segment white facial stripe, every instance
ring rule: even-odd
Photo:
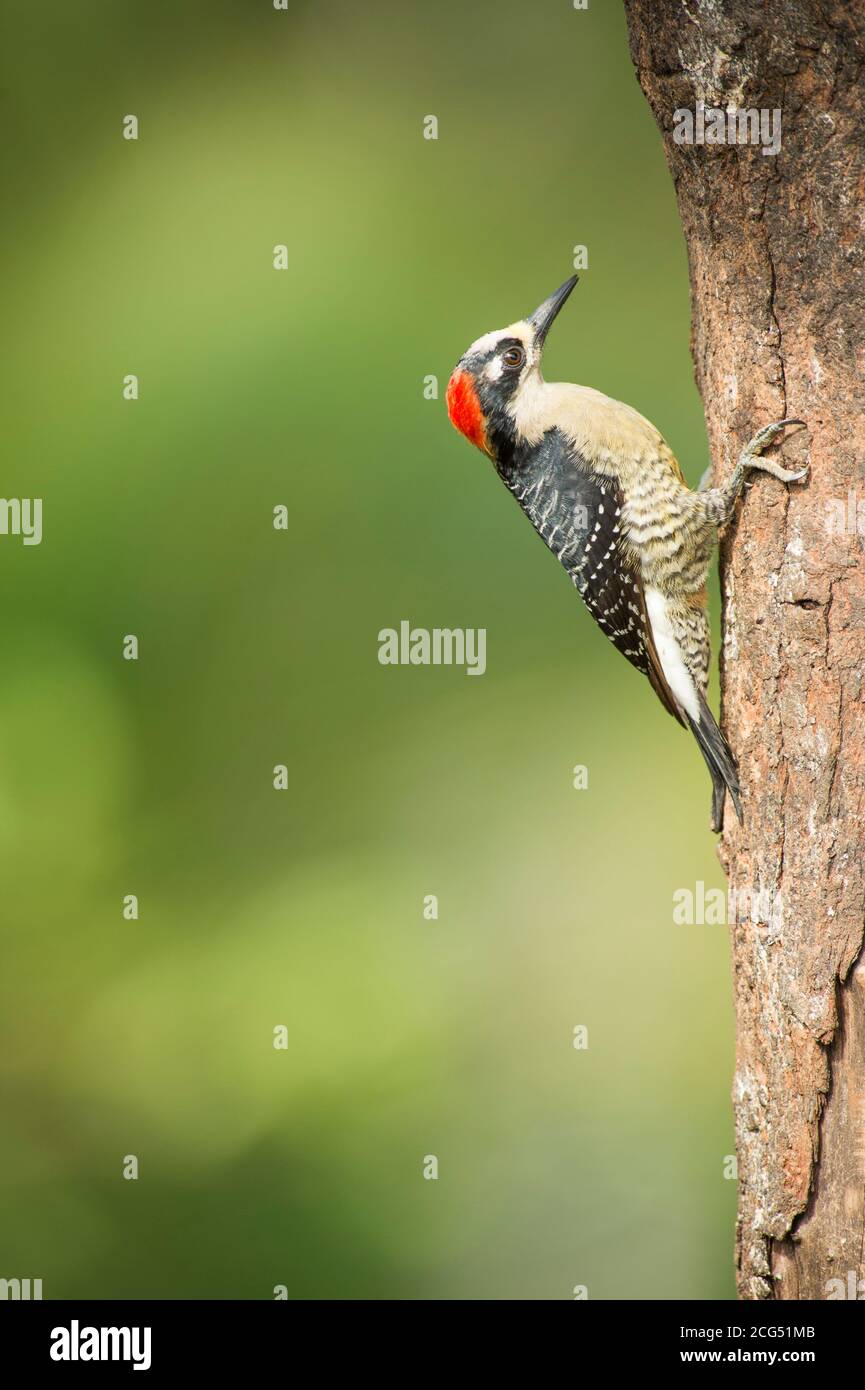
[[[484,354],[495,348],[500,341],[506,338],[518,339],[523,345],[530,360],[531,356],[531,347],[534,335],[531,327],[525,321],[520,321],[501,329],[491,331],[476,340],[468,349],[465,356],[478,353]]]
[[[504,330],[493,330],[484,335],[473,343],[467,351],[466,356],[477,353],[485,353],[494,348],[497,343],[504,333]]]
[[[503,373],[503,364],[501,356],[495,356],[487,366],[484,371],[484,375],[489,381],[493,382],[499,380]]]

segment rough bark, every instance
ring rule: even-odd
[[[750,895],[755,909],[731,925],[737,1036],[734,1102],[740,1180],[736,1263],[741,1298],[837,1298],[840,1281],[865,1281],[865,967],[861,959],[865,905],[865,739],[863,692],[865,569],[855,503],[865,530],[865,4],[835,0],[625,0],[633,62],[663,137],[688,249],[692,296],[692,352],[706,416],[715,482],[729,475],[739,447],[765,422],[800,415],[810,426],[782,449],[787,467],[810,461],[809,482],[788,488],[763,476],[747,492],[722,542],[723,648],[721,667],[723,725],[740,764],[745,816],[741,829],[729,817],[719,852],[738,906]],[[680,145],[673,140],[674,112],[702,101],[716,107],[781,109],[781,149],[767,158],[758,147]],[[841,503],[849,529],[837,535]]]

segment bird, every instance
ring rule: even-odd
[[[594,620],[620,653],[647,678],[663,707],[695,737],[712,779],[711,826],[716,833],[723,829],[725,796],[728,791],[739,822],[744,823],[737,762],[707,702],[710,646],[706,580],[718,530],[728,522],[750,472],[762,471],[787,484],[803,480],[809,469],[787,470],[762,452],[789,427],[806,422],[788,417],[763,426],[742,450],[727,484],[690,490],[672,451],[656,427],[632,407],[588,386],[544,381],[540,363],[549,330],[580,278],[574,274],[525,318],[477,338],[459,359],[446,388],[447,413],[456,429],[487,456],[540,537],[567,572]]]

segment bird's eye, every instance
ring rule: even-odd
[[[515,346],[506,350],[502,355],[502,360],[505,365],[512,368],[521,367],[525,361],[525,353],[523,347]]]

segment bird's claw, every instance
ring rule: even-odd
[[[762,451],[770,445],[788,426],[795,425],[805,427],[807,423],[797,418],[785,418],[764,427],[755,435],[743,451],[740,458],[740,464],[744,469],[763,471],[786,483],[801,481],[809,471],[807,464],[802,470],[794,471],[785,469],[773,461],[762,457]]]

